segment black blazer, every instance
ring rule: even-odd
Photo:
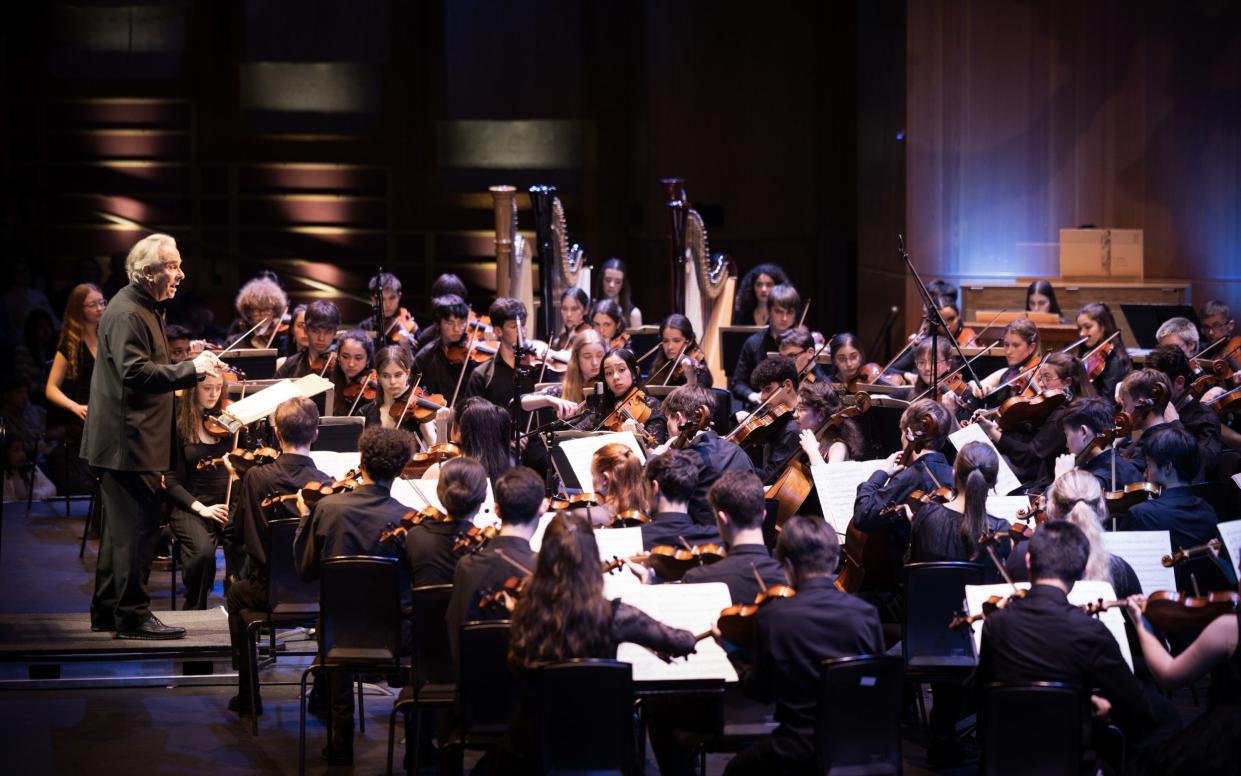
[[[188,360],[175,365],[170,363],[162,313],[157,311],[155,301],[147,291],[132,283],[120,290],[110,302],[99,324],[97,355],[90,386],[90,407],[83,431],[81,451],[91,466],[107,469],[126,471],[167,471],[173,468],[174,412],[174,390],[196,386],[197,378],[194,364]]]

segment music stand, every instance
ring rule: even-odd
[[[549,459],[566,492],[571,495],[580,493],[593,491],[593,482],[582,483],[578,477],[570,460],[560,445],[561,440],[567,440],[608,435],[615,432],[606,431],[602,432],[572,430],[574,431],[550,431],[545,433]]]
[[[239,348],[224,353],[220,358],[231,366],[236,367],[244,373],[247,379],[254,380],[265,380],[274,378],[276,372],[277,350],[273,348],[262,349],[250,348]]]
[[[358,451],[358,441],[363,431],[365,420],[360,416],[322,416],[319,421],[319,434],[310,449],[314,451],[354,452]]]
[[[739,358],[741,350],[746,340],[755,333],[764,331],[768,327],[762,326],[725,326],[720,328],[721,355],[723,364],[735,366]]]
[[[1135,344],[1142,348],[1152,349],[1158,346],[1157,329],[1166,321],[1175,317],[1184,317],[1200,327],[1199,320],[1193,307],[1189,305],[1139,304],[1121,303],[1120,308],[1136,340]]]

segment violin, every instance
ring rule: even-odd
[[[308,351],[308,367],[310,371],[323,375],[334,362],[336,357],[335,344],[333,344],[329,350],[323,353],[318,354]]]
[[[1144,616],[1156,627],[1168,634],[1192,635],[1202,630],[1219,616],[1234,614],[1241,598],[1236,591],[1217,591],[1205,596],[1195,596],[1173,591],[1159,591],[1147,596],[1144,608]]]
[[[1019,377],[1013,384],[1011,393],[1016,396],[1030,397],[1036,394],[1035,377],[1038,368],[1041,364],[1042,357],[1036,351],[1017,369],[1019,373],[1024,373],[1025,377]]]
[[[279,451],[270,447],[262,446],[252,450],[246,450],[237,448],[226,455],[238,477],[242,477],[250,468],[267,464],[272,462],[281,455]],[[209,461],[223,462],[221,459],[209,459],[208,465],[215,465]],[[201,461],[199,468],[207,468]]]
[[[793,411],[796,404],[796,396],[782,387],[732,431],[726,437],[742,447],[764,444],[770,435],[776,422]]]
[[[722,638],[743,647],[752,647],[755,636],[756,616],[763,605],[777,599],[794,597],[796,593],[795,589],[788,585],[774,585],[757,594],[753,604],[740,604],[727,607],[720,612],[716,626]]]
[[[1063,391],[1055,390],[1029,395],[1024,392],[1005,400],[999,408],[977,411],[971,420],[961,423],[966,425],[982,417],[992,417],[1001,431],[1009,431],[1026,424],[1036,427],[1045,422],[1052,412],[1067,402],[1068,398]]]
[[[1041,494],[1030,496],[1030,506],[1017,512],[1016,518],[1025,521],[1034,520],[1035,525],[1039,525],[1048,520],[1049,518],[1046,512],[1046,496]]]
[[[618,402],[612,411],[600,424],[600,428],[615,432],[623,431],[624,423],[628,420],[633,420],[642,427],[651,417],[652,410],[646,403],[646,394],[636,386],[629,389],[625,397]],[[659,441],[643,429],[641,435],[648,446],[655,446]]]
[[[699,406],[695,411],[695,416],[693,420],[688,422],[678,430],[678,434],[670,443],[670,449],[683,450],[696,435],[710,424],[710,414],[706,406]]]
[[[1105,500],[1109,514],[1125,514],[1134,506],[1160,496],[1161,486],[1148,482],[1137,482],[1125,486],[1121,489],[1116,491],[1109,491],[1105,493]]]
[[[610,340],[610,349],[615,350],[626,348],[628,348],[630,340],[630,333],[622,331]]]
[[[1011,601],[1023,599],[1027,594],[1027,589],[1018,589],[1008,596],[992,595],[982,602],[981,611],[973,615],[953,617],[947,626],[952,629],[969,628],[973,623],[981,621],[988,615],[999,609],[1005,608]]]
[[[389,416],[399,422],[405,417],[411,417],[418,423],[424,423],[433,420],[437,411],[446,408],[446,400],[441,394],[429,394],[420,388],[413,387],[413,392],[409,387],[394,400],[389,409]]]
[[[939,487],[928,493],[916,488],[903,502],[894,502],[881,508],[880,515],[885,516],[901,513],[905,513],[908,520],[923,506],[932,503],[943,504],[955,499],[955,491],[945,487]]]
[[[401,306],[381,338],[392,344],[399,344],[404,341],[411,341],[418,330],[418,325],[407,309]]]
[[[380,533],[379,544],[386,544],[397,538],[402,537],[407,533],[409,529],[425,522],[447,522],[453,519],[433,506],[429,505],[418,511],[409,511],[402,515],[397,526],[388,528]]]
[[[1211,539],[1205,544],[1187,548],[1180,548],[1173,553],[1162,557],[1161,561],[1162,567],[1172,568],[1179,564],[1194,558],[1210,554],[1218,557],[1221,546],[1220,539]]]
[[[465,533],[458,534],[453,543],[452,550],[458,556],[475,553],[484,548],[489,541],[499,535],[499,528],[491,525],[484,527],[470,526]]]
[[[298,491],[308,508],[312,508],[324,497],[339,493],[353,491],[361,482],[361,471],[354,469],[346,473],[343,478],[327,485],[316,481],[309,482]]]
[[[478,603],[479,609],[484,612],[491,612],[497,615],[502,616],[512,613],[518,600],[523,596],[530,577],[514,577],[507,577],[499,587],[481,596]]]
[[[534,369],[545,369],[557,373],[562,373],[566,371],[570,360],[570,352],[566,350],[554,350],[547,344],[539,340],[528,340],[522,354],[522,365]]]
[[[367,374],[355,382],[351,382],[343,388],[342,392],[346,400],[350,402],[356,402],[360,397],[366,401],[374,401],[377,395],[378,386],[377,379],[377,373],[375,369],[371,369]]]
[[[1241,400],[1241,387],[1234,388],[1210,401],[1205,404],[1221,415],[1227,413],[1236,411]]]
[[[402,470],[401,477],[408,479],[420,478],[432,466],[462,455],[458,445],[451,443],[441,443],[433,446],[425,451],[414,453],[409,461]]]
[[[614,516],[607,527],[610,528],[628,528],[639,527],[650,523],[652,519],[647,513],[635,508],[631,508],[622,511]]]
[[[873,362],[869,362],[860,367],[856,375],[845,383],[845,388],[848,393],[857,393],[861,384],[883,384],[896,385],[900,384],[896,379],[886,374],[881,366]]]
[[[1089,460],[1094,450],[1099,450],[1112,444],[1115,439],[1128,435],[1132,429],[1133,420],[1129,414],[1123,411],[1116,414],[1114,418],[1114,424],[1111,428],[1101,429],[1092,439],[1077,455],[1075,461],[1075,468],[1083,468],[1084,464]]]
[[[657,545],[651,548],[647,561],[649,566],[663,579],[678,581],[692,568],[717,562],[728,555],[723,545],[705,544],[692,547],[687,546]]]
[[[579,508],[588,508],[600,506],[602,501],[596,494],[590,493],[581,493],[570,496],[562,496],[551,499],[550,504],[550,508],[555,511],[561,511]]]
[[[1114,348],[1113,342],[1107,341],[1100,345],[1090,352],[1082,359],[1084,369],[1089,380],[1094,380],[1100,377],[1105,369],[1107,360]]]

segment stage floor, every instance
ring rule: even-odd
[[[41,657],[59,655],[96,655],[114,658],[131,653],[139,659],[146,653],[175,653],[200,656],[229,654],[229,636],[226,611],[218,607],[204,611],[172,611],[159,613],[160,619],[167,624],[187,628],[187,638],[165,641],[119,640],[106,632],[95,633],[90,630],[89,615],[84,613],[33,613],[0,615],[0,659],[8,660],[26,657]]]

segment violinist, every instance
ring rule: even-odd
[[[652,508],[650,522],[641,526],[643,549],[648,551],[656,545],[683,546],[682,540],[690,545],[719,544],[721,539],[715,527],[698,525],[688,513],[688,504],[697,483],[699,464],[694,454],[681,450],[670,450],[652,458],[647,462],[643,475],[649,489]]]
[[[733,324],[739,326],[765,326],[769,324],[769,313],[768,300],[773,289],[779,285],[792,285],[786,273],[777,263],[762,263],[748,271],[737,286],[738,290],[733,313]]]
[[[754,333],[747,338],[741,350],[730,379],[730,389],[735,397],[745,405],[751,407],[761,402],[759,391],[748,382],[755,367],[765,358],[767,353],[778,350],[780,334],[796,325],[802,306],[802,300],[796,289],[792,285],[782,284],[774,287],[767,298],[768,324],[764,331]]]
[[[304,351],[287,357],[275,373],[277,379],[295,379],[311,374],[319,374],[330,366],[329,361],[335,361],[333,350],[341,319],[340,311],[333,302],[325,300],[315,300],[308,305],[305,315],[307,339],[307,347]]]
[[[454,295],[448,295],[433,298],[431,318],[438,326],[440,338],[424,345],[415,355],[415,374],[421,374],[421,388],[428,393],[451,397],[457,394],[457,386],[464,369],[466,380],[474,367],[474,363],[467,354],[469,339],[467,328],[469,309],[462,297]]]
[[[714,513],[718,533],[727,547],[728,555],[715,563],[701,565],[686,572],[681,583],[725,582],[728,586],[733,604],[751,604],[761,591],[755,578],[755,570],[763,581],[763,589],[787,582],[781,564],[773,558],[764,542],[762,528],[765,517],[764,490],[762,483],[753,473],[744,471],[729,471],[720,476],[708,492],[708,501]]]
[[[309,511],[301,503],[302,520],[294,538],[293,554],[299,576],[306,582],[319,578],[322,560],[345,556],[372,556],[401,558],[399,551],[378,539],[386,527],[398,522],[408,509],[390,495],[392,483],[409,460],[411,447],[407,432],[373,427],[365,430],[359,439],[360,467],[364,481],[352,490],[325,496]],[[331,752],[330,765],[350,765],[352,760],[353,728],[353,674],[328,671],[328,683],[331,707],[330,744],[324,753]],[[401,597],[402,617],[407,622],[412,610],[408,569],[402,565]]]
[[[1154,723],[1154,716],[1144,691],[1122,656],[1118,644],[1104,624],[1068,602],[1067,593],[1085,573],[1092,549],[1081,529],[1065,520],[1052,520],[1040,526],[1029,543],[1028,564],[1032,586],[1024,597],[1011,600],[1008,605],[987,615],[984,621],[977,676],[980,687],[992,682],[1020,684],[1051,681],[1075,685],[1090,695],[1095,718],[1108,718],[1123,728],[1126,740],[1135,741]]]
[[[458,645],[461,626],[467,622],[488,619],[492,616],[478,607],[482,595],[501,586],[507,578],[527,576],[523,569],[534,570],[535,555],[530,546],[530,540],[546,508],[543,479],[528,467],[518,466],[510,469],[494,480],[495,512],[501,522],[500,533],[478,551],[461,558],[453,573],[453,589],[446,616],[450,646],[455,664],[459,663]]]
[[[226,343],[230,344],[260,322],[266,320],[266,324],[249,334],[247,340],[236,347],[257,349],[276,348],[279,352],[285,348],[285,335],[277,332],[288,309],[288,297],[272,273],[264,272],[248,281],[240,288],[235,299],[235,306],[238,316],[231,324],[225,336]]]
[[[245,563],[225,595],[234,665],[238,667],[238,694],[229,703],[229,709],[244,717],[262,713],[261,704],[255,709],[250,706],[250,685],[256,668],[250,664],[246,638],[246,625],[240,614],[245,609],[264,611],[268,605],[268,549],[270,545],[269,518],[297,516],[292,502],[282,501],[264,510],[260,503],[270,495],[294,493],[310,482],[330,483],[334,478],[317,469],[309,454],[310,447],[318,435],[319,413],[313,401],[302,396],[283,401],[273,414],[273,427],[282,453],[274,462],[248,469],[240,481],[232,518],[233,532],[244,544],[246,554]]]
[[[1088,560],[1081,579],[1104,581],[1112,585],[1118,599],[1143,592],[1135,570],[1119,555],[1110,554],[1103,545],[1102,528],[1108,520],[1108,512],[1098,479],[1081,470],[1073,470],[1060,475],[1048,490],[1046,496],[1046,517],[1051,520],[1064,520],[1077,526],[1086,538],[1089,547]],[[1027,540],[1013,546],[1005,564],[1011,579],[1015,581],[1029,581],[1029,572],[1026,560],[1029,544]]]
[[[592,321],[587,318],[590,305],[590,300],[586,292],[579,288],[573,287],[568,287],[561,293],[559,309],[563,328],[549,340],[549,347],[554,350],[562,350],[569,349],[574,342],[577,335],[584,331],[592,328]]]
[[[618,424],[620,429],[633,432],[638,439],[657,445],[665,443],[668,438],[667,423],[657,398],[643,393],[640,402],[649,412],[649,417],[640,421],[634,414],[643,412],[638,408],[622,409],[637,400],[631,394],[642,391],[637,382],[639,373],[635,354],[626,348],[608,352],[602,363],[603,378],[607,389],[602,398],[598,412],[600,420],[596,421],[596,425],[605,424],[610,428]]]
[[[486,499],[488,481],[485,469],[474,459],[458,457],[447,461],[440,468],[436,494],[446,513],[446,520],[424,521],[408,530],[405,537],[406,554],[413,572],[413,587],[451,583],[455,567],[460,556],[452,549],[456,539],[474,525],[474,519]]]
[[[81,493],[93,491],[95,481],[81,454],[80,443],[88,405],[90,386],[97,351],[99,323],[108,304],[101,291],[96,285],[85,283],[73,287],[66,303],[59,340],[45,386],[45,394],[48,405],[48,426],[62,426],[65,430],[65,443],[59,450],[69,458],[69,466],[52,466],[58,472],[68,471],[69,482],[57,483],[61,492]]]
[[[524,326],[528,318],[525,305],[517,299],[499,296],[491,305],[488,312],[493,327],[499,337],[496,356],[474,369],[469,376],[463,388],[460,402],[475,396],[481,397],[512,413],[514,399],[519,395],[529,392],[533,387],[533,383],[518,385],[517,360],[515,349],[524,338],[519,328]]]
[[[647,498],[646,482],[643,478],[643,463],[628,445],[613,442],[602,446],[592,454],[591,461],[592,491],[600,502],[597,506],[579,506],[570,510],[589,520],[591,524],[597,526],[608,525],[613,517],[628,510],[635,510],[645,513]]]
[[[758,702],[775,703],[776,728],[770,737],[740,752],[724,770],[730,776],[768,776],[779,773],[807,773],[813,770],[815,751],[815,723],[820,694],[820,665],[824,659],[860,655],[881,654],[885,648],[878,612],[873,605],[836,589],[833,579],[841,551],[834,529],[823,519],[797,516],[785,522],[774,552],[797,594],[765,603],[757,614],[755,649],[753,656],[737,651],[728,654],[738,672],[742,690]]]
[[[882,382],[898,385],[904,381],[897,372],[880,373],[881,367],[867,361],[860,342],[854,333],[844,332],[833,337],[828,346],[832,362],[832,379],[838,385],[844,385],[847,392],[856,392],[860,384],[868,384]]]
[[[1190,386],[1195,377],[1190,370],[1190,362],[1181,349],[1170,346],[1159,346],[1147,356],[1146,366],[1165,375],[1171,387],[1171,403],[1178,415],[1181,423],[1196,440],[1201,458],[1203,479],[1214,479],[1222,453],[1221,430],[1221,420],[1215,410],[1203,404],[1190,390]]]
[[[177,324],[169,324],[165,330],[166,338],[168,342],[170,363],[177,364],[191,357],[194,346],[193,341],[187,328]]]
[[[921,395],[931,387],[933,366],[941,381],[941,390],[947,390],[947,383],[943,377],[957,368],[959,363],[950,343],[943,337],[935,339],[938,344],[938,351],[936,359],[932,359],[931,339],[925,337],[913,350],[913,372],[904,372],[904,379],[911,387],[907,391],[907,400]]]
[[[650,367],[648,383],[656,385],[676,385],[693,384],[708,388],[712,387],[713,379],[702,352],[698,345],[692,322],[684,315],[673,313],[665,318],[660,325],[660,347]],[[680,357],[679,369],[670,363]]]
[[[440,274],[432,284],[427,296],[431,300],[448,295],[455,295],[464,300],[468,300],[469,294],[466,286],[458,275],[446,272]],[[425,325],[420,326],[415,333],[411,351],[415,354],[429,343],[438,339],[440,335],[438,323],[429,320]]]
[[[493,483],[504,473],[515,465],[510,450],[509,442],[511,430],[511,422],[508,411],[480,397],[473,397],[465,401],[453,427],[452,442],[460,447],[460,455],[478,461],[486,470],[488,479]],[[438,479],[440,467],[438,463],[430,466],[423,475],[421,479]]]
[[[393,406],[403,406],[408,395],[412,365],[412,357],[408,350],[398,345],[388,345],[379,349],[375,356],[375,369],[377,377],[377,385],[374,401],[362,403],[354,414],[363,416],[366,427],[381,426],[385,428],[396,428],[397,420],[390,411]],[[411,410],[401,422],[401,428],[412,431],[416,429],[417,423]]]
[[[1039,332],[1036,324],[1028,318],[1017,318],[1007,325],[1003,339],[1003,347],[1007,366],[982,379],[979,385],[972,387],[975,398],[986,399],[987,404],[997,406],[1009,398],[1033,390],[1031,384],[1034,375],[1031,371],[1026,377],[1018,378],[1023,372],[1031,370],[1039,361]],[[1018,381],[1004,388],[999,387],[1015,379]]]
[[[1133,419],[1130,437],[1118,446],[1118,453],[1142,472],[1145,468],[1144,437],[1153,429],[1170,424],[1181,425],[1175,407],[1171,401],[1171,384],[1166,375],[1150,367],[1129,372],[1117,387],[1116,396],[1123,409]]]
[[[1048,483],[1054,478],[1054,459],[1066,450],[1066,441],[1062,421],[1071,400],[1076,397],[1092,398],[1096,396],[1092,382],[1087,379],[1079,359],[1067,353],[1051,353],[1044,357],[1035,373],[1035,385],[1040,392],[1062,391],[1068,400],[1052,411],[1043,422],[1034,427],[1027,423],[1003,431],[995,421],[982,414],[975,420],[1008,461],[1018,479],[1025,483]]]
[[[1156,334],[1158,346],[1171,346],[1177,348],[1189,359],[1194,358],[1199,350],[1199,336],[1197,327],[1189,319],[1177,316],[1164,321],[1157,330]]]
[[[306,325],[307,304],[297,304],[290,314],[289,335],[286,339],[286,344],[281,354],[280,363],[289,356],[303,352],[308,348],[309,342]]]
[[[216,415],[220,411],[224,384],[222,377],[209,375],[177,400],[176,416],[177,436],[175,468],[165,473],[165,488],[173,503],[170,526],[180,552],[183,581],[186,587],[184,608],[188,610],[204,610],[214,582],[216,569],[215,557],[222,530],[229,513],[227,499],[229,472],[223,465],[198,470],[199,461],[223,457],[233,448],[231,435],[220,438],[208,434],[202,422],[206,414]]]
[[[1102,349],[1094,357],[1102,359],[1101,367],[1096,368],[1097,375],[1087,365],[1087,370],[1100,396],[1110,398],[1115,397],[1115,388],[1133,365],[1123,342],[1123,335],[1117,336],[1105,345],[1104,341],[1119,331],[1109,307],[1104,303],[1098,302],[1085,305],[1080,309],[1076,319],[1080,337],[1086,338],[1086,342],[1080,346],[1078,355],[1082,357],[1102,345]]]
[[[377,391],[377,379],[372,384],[373,344],[371,338],[361,329],[352,329],[340,334],[337,341],[337,357],[326,375],[335,385],[333,415],[346,417],[366,400],[358,395]]]
[[[1241,346],[1241,339],[1236,333],[1236,323],[1227,304],[1218,300],[1208,300],[1199,311],[1203,334],[1202,341],[1212,345],[1219,343],[1208,355],[1217,359],[1227,357],[1228,364],[1234,371],[1241,370],[1241,350],[1233,352],[1234,348]],[[1241,450],[1241,428],[1236,425],[1235,417],[1241,417],[1239,413],[1225,413],[1225,422],[1221,427],[1221,438],[1225,446],[1234,451]],[[1227,386],[1212,388],[1202,399],[1203,402],[1208,402],[1225,392]]]
[[[604,299],[595,302],[590,309],[590,321],[592,326],[609,345],[609,349],[625,348],[628,344],[628,335],[625,331],[624,323],[625,319],[622,309],[615,301]]]
[[[695,435],[684,449],[697,457],[699,465],[697,481],[687,509],[697,524],[710,526],[714,524],[715,516],[707,498],[709,489],[727,471],[753,472],[753,463],[739,446],[721,438],[713,429],[708,428]],[[689,385],[676,388],[664,399],[663,406],[670,437],[675,438],[685,426],[696,418],[700,407],[707,407],[709,417],[714,405],[714,397],[707,389]],[[651,455],[659,455],[669,448],[667,444],[652,450]]]
[[[620,306],[626,326],[632,328],[642,327],[642,312],[632,303],[632,293],[628,270],[623,260],[616,258],[609,258],[602,263],[599,278],[598,298],[613,301]]]
[[[813,382],[818,381],[830,384],[831,380],[830,373],[824,365],[817,363],[818,347],[814,334],[804,326],[797,326],[787,330],[781,334],[779,339],[778,354],[793,359],[797,373],[802,376],[801,380]]]
[[[1055,294],[1054,288],[1048,280],[1036,280],[1031,282],[1027,288],[1024,308],[1027,312],[1052,313],[1058,316],[1063,316]]]
[[[1111,400],[1102,398],[1078,398],[1071,402],[1059,421],[1064,431],[1068,452],[1071,458],[1069,467],[1083,470],[1095,476],[1104,492],[1123,488],[1127,485],[1142,481],[1142,473],[1130,462],[1117,454],[1111,442],[1104,444],[1096,444],[1097,436],[1114,427],[1115,419],[1114,405]],[[1056,467],[1057,472],[1061,471],[1062,465],[1058,460]]]
[[[775,420],[762,445],[751,449],[750,454],[755,466],[755,472],[765,483],[769,483],[785,466],[800,448],[801,428],[791,412],[786,412]],[[767,357],[755,367],[750,379],[751,384],[760,389],[760,402],[766,402],[781,391],[790,396],[796,395],[798,376],[793,360],[782,356]],[[764,411],[772,412],[770,404]]]
[[[977,334],[973,329],[965,326],[960,311],[960,306],[954,296],[938,296],[934,301],[946,327],[940,326],[940,336],[949,336],[956,340],[962,347],[972,347],[976,345]]]
[[[368,289],[377,309],[378,318],[374,312],[359,323],[357,328],[369,333],[376,348],[389,344],[398,344],[412,350],[418,326],[413,317],[408,310],[401,306],[402,288],[401,281],[393,273],[381,272],[369,279]]]
[[[986,498],[997,482],[999,457],[993,448],[981,442],[972,442],[963,446],[955,457],[950,497],[942,502],[931,498],[913,515],[909,562],[967,561],[984,563],[984,583],[990,584],[1003,581],[993,564],[988,562],[978,540],[981,535],[1008,531],[1010,522],[986,513]],[[1002,543],[998,550],[1001,559],[1008,554],[1009,544]]]
[[[529,411],[551,407],[562,420],[588,409],[593,413],[603,393],[601,377],[602,362],[607,351],[605,343],[597,333],[588,329],[577,335],[570,350],[570,359],[562,382],[535,393],[522,396],[522,410]],[[589,397],[592,407],[582,407]],[[587,421],[577,423],[578,427],[585,426]]]
[[[799,431],[799,444],[806,452],[811,465],[863,459],[867,456],[863,433],[854,419],[846,418],[841,425],[828,431],[821,441],[816,438],[816,433],[832,416],[843,408],[843,403],[828,381],[802,382],[797,393],[799,399],[792,415]]]

